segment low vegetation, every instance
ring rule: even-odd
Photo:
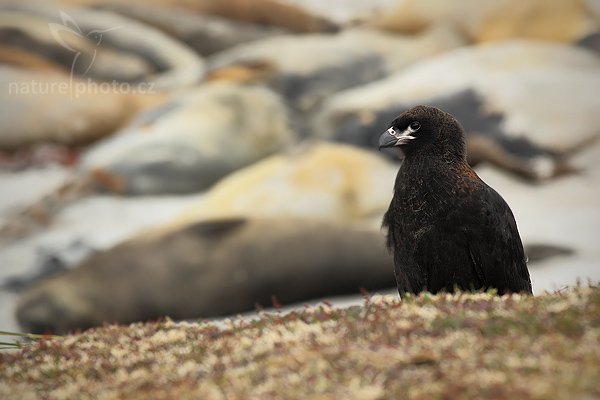
[[[234,319],[221,324],[160,322],[104,327],[60,338],[38,341],[19,350],[0,353],[0,398],[5,399],[322,399],[446,399],[469,398],[504,399],[588,399],[600,397],[600,287],[580,287],[535,297],[517,295],[500,297],[485,293],[409,297],[402,300],[392,297],[372,296],[361,306],[339,309],[326,304],[284,314],[262,314],[258,320]]]

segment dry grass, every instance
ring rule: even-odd
[[[487,294],[427,295],[399,300],[392,297],[373,296],[364,306],[338,309],[325,305],[283,315],[264,315],[257,321],[231,320],[221,327],[208,323],[174,323],[169,321],[123,326],[109,326],[58,339],[42,341],[19,351],[0,354],[0,399],[267,399],[443,399],[470,398],[508,399],[591,399],[600,397],[600,287],[581,288],[535,297],[497,297]]]

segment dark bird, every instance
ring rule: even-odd
[[[499,295],[509,292],[533,293],[523,247],[512,212],[502,197],[479,178],[467,162],[464,130],[457,120],[449,114],[433,107],[417,106],[405,112],[395,119],[388,130],[380,137],[379,148],[398,148],[405,156],[395,182],[393,198],[383,220],[383,226],[388,228],[387,245],[393,252],[397,285],[400,295],[425,291],[432,292],[496,288]]]

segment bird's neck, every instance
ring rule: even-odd
[[[428,155],[411,156],[407,156],[401,166],[396,179],[395,186],[395,190],[399,190],[409,192],[419,192],[432,186],[436,186],[437,190],[445,190],[450,191],[465,178],[471,178],[476,179],[476,174],[467,163],[466,159],[452,157],[448,158],[439,157],[439,155],[427,154]]]

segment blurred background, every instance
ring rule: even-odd
[[[599,0],[363,0],[151,0],[143,2],[112,0],[1,1],[0,12],[0,329],[60,333],[110,322],[129,322],[169,316],[176,319],[216,318],[263,308],[299,305],[326,298],[343,305],[361,301],[364,291],[396,293],[392,265],[379,224],[392,196],[393,180],[402,160],[376,151],[377,138],[397,114],[417,104],[431,104],[454,114],[466,129],[469,160],[483,179],[502,194],[513,210],[527,251],[535,294],[600,279],[600,6]]]

